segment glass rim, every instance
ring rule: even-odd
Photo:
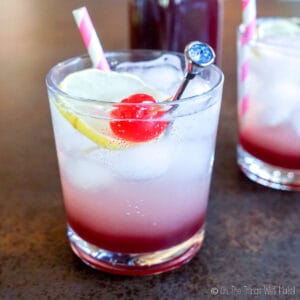
[[[88,53],[82,54],[84,55],[75,56],[57,63],[57,64],[52,67],[46,76],[46,82],[47,88],[56,94],[81,104],[86,104],[112,106],[118,105],[119,106],[125,106],[132,105],[132,103],[123,103],[112,101],[97,100],[93,99],[89,99],[85,97],[80,97],[72,95],[63,91],[56,82],[52,78],[53,74],[57,69],[62,67],[73,62],[86,59],[90,60]],[[198,103],[200,98],[208,99],[206,98],[211,94],[212,94],[222,86],[224,81],[224,75],[221,69],[215,65],[212,65],[204,69],[211,69],[218,75],[218,79],[216,83],[212,86],[205,92],[188,97],[177,100],[171,101],[160,101],[153,103],[135,103],[136,106],[143,105],[155,106],[157,105],[161,107],[168,106],[180,106],[186,103],[190,103],[197,99]],[[134,49],[130,50],[110,51],[105,53],[108,57],[117,54],[135,53],[140,54],[144,53],[169,54],[175,54],[173,55],[184,57],[182,53],[171,51],[156,50],[140,49]]]
[[[263,38],[258,35],[253,37],[252,37],[249,42],[249,47],[255,46],[259,46],[266,47],[272,49],[283,49],[288,48],[286,46],[273,43],[269,41],[265,41]],[[260,17],[256,19],[256,30],[260,24],[264,22],[276,21],[281,20],[290,20],[296,23],[300,26],[300,17],[290,17],[272,16],[269,16],[265,17]],[[238,25],[237,33],[239,38],[245,34],[245,25],[242,23]],[[290,35],[288,34],[281,34],[277,36],[288,36]],[[294,34],[289,36],[299,36],[300,36],[300,32],[299,34]],[[286,55],[290,55],[290,51],[289,53]],[[296,50],[295,53],[297,52]],[[297,56],[299,55],[294,55]]]

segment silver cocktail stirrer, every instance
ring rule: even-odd
[[[215,52],[208,44],[197,41],[193,41],[186,46],[184,51],[186,63],[185,70],[184,78],[181,84],[172,99],[172,101],[179,100],[183,94],[183,93],[189,82],[189,81],[195,77],[195,75],[199,73],[201,69],[207,67],[213,63],[215,59]],[[166,135],[170,134],[172,127],[174,121],[170,121],[167,128],[165,132]],[[168,112],[171,113],[178,108],[179,104],[176,104],[169,109]]]
[[[172,101],[180,99],[189,81],[195,77],[195,75],[199,73],[200,69],[204,68],[210,65],[214,62],[215,58],[215,52],[208,44],[197,41],[193,41],[186,46],[184,51],[186,62],[186,66],[184,79],[173,98],[172,97]]]

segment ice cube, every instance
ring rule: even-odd
[[[298,70],[300,67],[300,62],[281,53],[272,51],[268,47],[264,48],[262,47],[258,49],[259,55],[252,55],[250,59],[250,70],[248,80],[248,89],[250,96],[252,109],[257,106],[261,107],[259,110],[261,113],[259,118],[263,123],[274,126],[287,121],[292,112],[299,104],[299,93],[300,95]]]
[[[114,165],[113,167],[118,175],[130,180],[142,180],[154,178],[158,177],[162,175],[167,171],[171,164],[173,159],[173,155],[172,154],[174,147],[173,143],[169,142],[169,143],[163,140],[158,140],[160,141],[146,143],[126,149],[119,152],[117,156],[116,152],[111,154],[113,154]]]
[[[70,157],[68,158],[64,158],[61,162],[61,167],[63,172],[63,176],[65,176],[74,186],[79,187],[83,189],[88,189],[100,187],[105,187],[111,185],[113,180],[113,176],[109,169],[105,166],[96,162],[97,161],[84,157],[77,158],[75,157]]]
[[[62,115],[50,100],[50,107],[53,127],[55,135],[56,144],[59,151],[67,153],[72,152],[80,151],[83,149],[87,149],[95,147],[95,143],[81,133],[72,126]]]
[[[195,96],[200,95],[206,92],[210,89],[209,83],[205,80],[203,78],[195,76],[192,80],[190,80],[186,88],[183,93],[181,98],[186,98]]]
[[[299,91],[294,83],[286,80],[286,78],[280,81],[276,84],[271,85],[271,84],[265,86],[257,96],[257,101],[264,103],[264,105],[261,117],[261,121],[266,124],[273,126],[286,122],[290,119],[290,117],[300,104]]]
[[[119,72],[128,72],[137,76],[143,80],[148,85],[164,94],[168,97],[175,93],[183,77],[183,72],[181,67],[181,63],[178,57],[174,55],[166,54],[158,58],[153,60],[142,62],[130,62],[122,63],[115,69]]]
[[[177,175],[175,176],[181,176],[182,181],[186,180],[204,178],[209,178],[211,173],[213,164],[214,156],[214,141],[211,139],[207,139],[203,138],[196,141],[185,140],[181,142],[178,146],[178,152],[176,158],[176,162],[174,166],[174,171]],[[182,174],[178,174],[179,171]]]

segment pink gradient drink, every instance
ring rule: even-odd
[[[239,30],[239,108],[238,112],[239,122],[239,135],[238,162],[243,172],[251,179],[264,185],[279,189],[290,190],[300,190],[300,84],[299,80],[300,60],[300,21],[296,18],[285,19],[279,18],[258,19],[257,33],[247,46],[241,46],[244,33],[242,25]],[[248,62],[247,67],[243,69],[241,63],[244,51],[247,51]],[[247,71],[247,81],[240,80]],[[248,92],[248,97],[243,97],[245,88]]]
[[[86,241],[96,246],[113,252],[132,253],[151,252],[169,248],[185,241],[198,232],[204,225],[205,216],[208,194],[209,178],[199,183],[197,178],[187,178],[178,172],[179,165],[174,164],[168,171],[158,178],[148,180],[127,182],[118,178],[111,181],[109,185],[90,187],[88,191],[75,184],[72,180],[74,176],[68,174],[68,170],[62,170],[62,178],[65,203],[69,224],[76,233]],[[184,184],[187,191],[181,190]],[[184,196],[188,201],[183,202]]]
[[[88,57],[77,57],[54,67],[47,77],[49,96],[65,206],[68,223],[68,235],[73,251],[86,263],[96,268],[113,273],[137,275],[157,273],[175,268],[188,261],[196,254],[203,241],[205,219],[214,154],[215,140],[222,93],[223,75],[217,67],[211,66],[205,69],[205,78],[201,72],[190,82],[180,101],[169,101],[181,82],[184,74],[184,56],[150,51],[129,51],[131,52],[108,53],[107,57],[112,69],[109,73],[89,69],[91,64]],[[122,100],[117,97],[120,90],[128,89],[129,84],[134,95]],[[153,96],[142,94],[140,89],[156,96],[159,102],[153,102]],[[138,103],[139,97],[145,97],[146,102]],[[97,82],[102,76],[109,81]],[[103,101],[111,96],[115,101]],[[90,76],[94,76],[95,82],[89,80]],[[91,99],[97,94],[100,99]],[[83,99],[84,92],[89,94]]]
[[[294,131],[289,124],[283,124],[275,127],[267,126],[255,126],[244,127],[240,133],[240,144],[244,149],[253,155],[269,164],[278,166],[282,168],[291,169],[300,169],[300,138]]]

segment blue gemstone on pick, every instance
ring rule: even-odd
[[[189,58],[196,64],[200,66],[206,66],[214,62],[215,55],[211,47],[208,45],[204,43],[199,42],[195,42],[191,44],[187,50]]]

